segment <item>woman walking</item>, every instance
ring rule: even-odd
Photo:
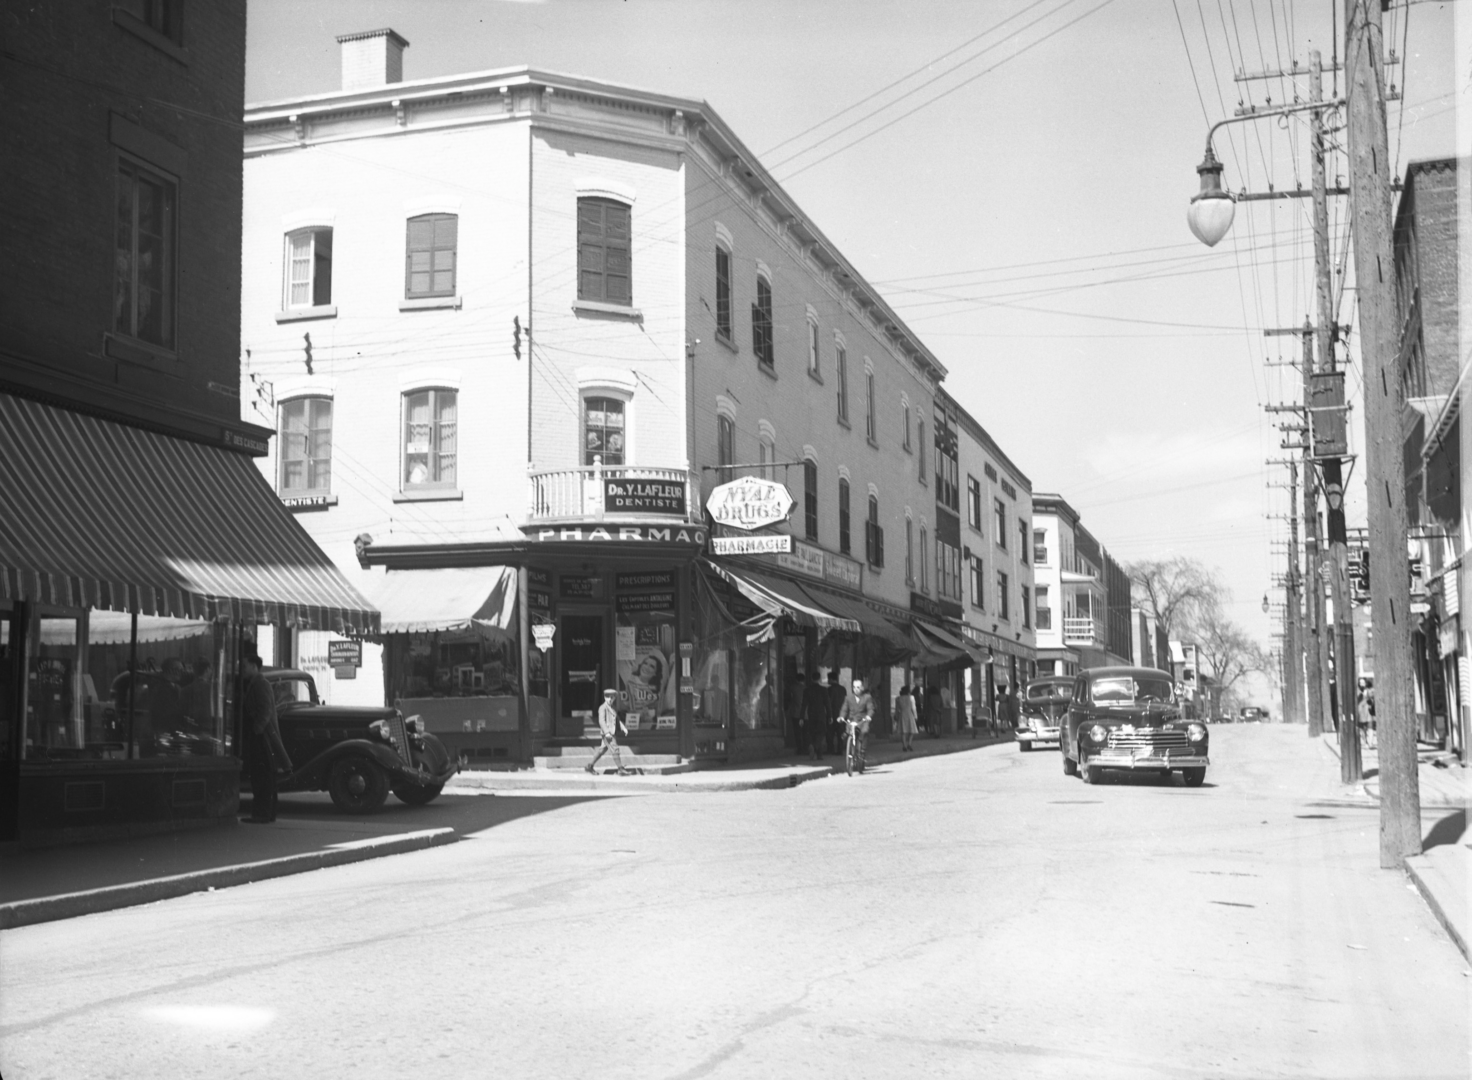
[[[913,742],[917,729],[917,714],[910,686],[904,684],[900,689],[897,701],[897,715],[902,744],[902,752],[913,751]]]

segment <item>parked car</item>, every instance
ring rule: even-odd
[[[1187,787],[1202,785],[1209,763],[1207,726],[1200,721],[1183,719],[1170,675],[1156,669],[1125,667],[1087,669],[1075,678],[1072,699],[1059,737],[1064,775],[1081,775],[1086,783],[1097,783],[1105,769],[1153,771],[1168,779],[1172,771],[1179,771]]]
[[[1268,714],[1266,710],[1260,707],[1252,706],[1245,706],[1240,709],[1240,716],[1241,722],[1248,723],[1260,723],[1265,722],[1268,718]]]
[[[411,805],[425,805],[437,797],[458,766],[441,741],[425,731],[419,716],[404,718],[397,709],[386,707],[347,707],[322,704],[311,674],[293,669],[271,669],[263,672],[275,694],[282,738],[293,765],[293,773],[278,784],[280,792],[326,790],[339,810],[350,813],[370,813],[382,807],[390,791],[400,800]]]
[[[1073,694],[1074,677],[1070,676],[1047,676],[1030,681],[1025,688],[1020,705],[1019,725],[1016,736],[1020,751],[1029,752],[1037,743],[1058,743],[1060,726]]]

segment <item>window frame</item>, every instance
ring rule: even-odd
[[[817,463],[810,457],[804,459],[803,473],[804,477],[804,516],[805,538],[811,541],[817,541],[819,537],[819,516],[818,470]]]
[[[760,366],[775,374],[775,359],[773,290],[771,280],[759,272],[757,276],[756,299],[752,305],[752,342],[753,352]]]
[[[808,336],[808,374],[821,383],[820,327],[816,319],[810,315],[807,320]]]
[[[1006,571],[998,568],[995,573],[998,592],[998,617],[1002,620],[1010,622],[1009,585],[1009,577]]]
[[[630,401],[622,396],[600,391],[581,394],[579,421],[579,448],[583,468],[595,467],[591,457],[596,454],[602,457],[600,468],[622,468],[626,466],[629,455],[629,439]],[[621,447],[616,451],[610,451],[606,444],[607,435],[612,429],[605,423],[601,429],[605,437],[604,447],[599,451],[591,451],[588,444],[589,423],[588,418],[591,402],[607,403],[601,411],[606,415],[615,411],[623,418],[618,430],[622,437]],[[619,460],[615,461],[608,460],[610,453],[616,454]],[[617,410],[608,409],[606,405],[617,405]]]
[[[630,203],[603,195],[587,195],[577,197],[576,237],[577,301],[606,304],[618,307],[633,307],[632,242],[632,207]],[[599,209],[598,236],[584,231],[591,224],[585,217],[584,209]],[[620,298],[611,294],[609,284],[610,277],[625,280],[625,295]],[[624,273],[620,274],[610,268],[610,253],[623,255]],[[595,249],[599,252],[598,268],[585,266],[585,255]],[[623,236],[609,235],[618,226],[609,220],[611,211],[614,218],[622,216]],[[590,273],[598,283],[596,296],[588,286]]]
[[[868,498],[868,515],[865,521],[866,559],[868,565],[876,569],[882,569],[884,562],[883,539],[883,529],[879,522],[878,500],[876,495],[870,494]]]
[[[985,560],[973,555],[971,566],[972,606],[981,612],[986,612],[985,589]]]
[[[851,539],[851,482],[846,478],[841,477],[839,481],[838,496],[839,548],[841,554],[850,555],[852,547]]]
[[[716,334],[730,343],[734,342],[734,317],[732,282],[732,254],[724,245],[717,243],[715,250],[715,304]]]
[[[335,248],[334,225],[309,225],[286,232],[284,239],[284,260],[282,310],[288,312],[330,307],[332,303],[333,281],[333,265]],[[304,282],[298,282],[293,270],[297,260],[293,250],[293,240],[303,236],[310,236],[310,246],[304,263],[310,272]],[[302,302],[293,302],[293,291],[298,284],[306,285],[306,299]],[[327,239],[326,254],[322,255],[320,238],[325,235]],[[321,271],[324,266],[326,270],[325,279]]]
[[[717,416],[717,463],[721,466],[730,466],[736,464],[735,457],[736,435],[734,418],[721,411]],[[728,469],[723,471],[719,482],[724,482],[730,478]]]
[[[918,462],[918,479],[921,485],[928,486],[928,474],[929,456],[926,451],[925,436],[926,428],[925,419],[917,417],[917,444],[920,452],[916,455]]]
[[[458,490],[459,472],[459,388],[435,385],[415,387],[401,391],[400,492]],[[409,478],[410,412],[414,397],[426,393],[431,426],[430,447],[424,452],[428,460],[434,462],[441,477],[413,483]],[[452,459],[453,478],[447,481],[442,478],[445,453],[440,447],[443,439],[442,420],[437,419],[442,395],[453,395],[455,414],[454,449],[448,454]]]
[[[113,225],[121,231],[123,204],[126,195],[128,205],[127,226],[129,243],[126,262],[127,275],[124,279],[123,260],[119,259],[118,234],[114,236],[113,255],[114,259],[112,332],[129,340],[173,354],[177,350],[179,196],[179,178],[131,154],[119,152],[114,176],[115,192]],[[140,282],[140,230],[139,182],[146,179],[164,192],[163,234],[159,239],[159,248],[164,257],[157,290],[160,300],[159,339],[144,335],[139,312]],[[126,320],[122,309],[126,305]]]
[[[874,370],[867,368],[865,373],[866,391],[866,437],[871,444],[877,445],[876,383]]]
[[[331,494],[332,437],[335,408],[334,397],[326,394],[300,394],[278,401],[277,493],[282,497],[297,498]],[[312,477],[314,463],[325,460],[326,477],[324,483],[316,484],[305,483],[301,486],[290,486],[287,481],[287,465],[294,462],[302,463],[304,477]],[[314,431],[313,418],[314,406],[326,405],[326,455],[313,458],[310,453]],[[304,406],[306,427],[300,432],[287,432],[287,409],[298,405]],[[290,442],[289,435],[304,434],[303,455],[299,457],[289,457]]]
[[[967,473],[968,525],[979,532],[984,530],[982,515],[982,494],[980,481],[972,474]]]
[[[846,426],[849,424],[847,355],[845,346],[838,346],[836,354],[837,393],[838,410],[837,415],[838,421]]]
[[[1021,565],[1029,565],[1028,541],[1030,536],[1029,521],[1020,517],[1016,518],[1020,536],[1018,557]]]
[[[915,584],[914,563],[914,521],[907,515],[905,522],[905,583],[912,586]]]
[[[1007,550],[1006,527],[1006,505],[1000,497],[994,497],[994,522],[996,529],[995,543],[1000,549]]]
[[[449,297],[457,296],[458,280],[458,214],[438,211],[415,215],[406,219],[404,300],[412,300]],[[415,249],[413,235],[415,223],[428,223],[430,231],[429,269],[420,273],[427,273],[430,288],[416,292],[413,288],[414,270],[414,255],[424,249]],[[436,276],[444,271],[436,268],[437,255],[446,250],[450,253],[449,284],[448,289],[435,289],[434,284]],[[454,234],[448,249],[438,246],[439,227],[442,222],[452,223]]]
[[[930,595],[929,562],[928,558],[929,542],[929,534],[927,526],[923,522],[919,529],[919,583],[921,594]]]

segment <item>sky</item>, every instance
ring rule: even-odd
[[[1185,216],[1209,126],[1238,108],[1308,98],[1307,76],[1238,82],[1233,76],[1306,67],[1315,48],[1328,66],[1342,50],[1342,0],[576,0],[249,0],[246,100],[256,102],[338,89],[338,34],[389,26],[409,40],[403,72],[407,80],[524,64],[707,101],[948,369],[947,389],[986,428],[1039,491],[1062,494],[1117,560],[1190,556],[1217,572],[1234,597],[1228,614],[1265,646],[1276,626],[1260,605],[1285,567],[1287,480],[1275,405],[1299,400],[1296,340],[1262,333],[1316,319],[1310,202],[1293,198],[1240,204],[1231,234],[1211,250],[1188,233]],[[1454,3],[1414,0],[1384,14],[1387,46],[1403,61],[1387,69],[1402,98],[1389,106],[1390,150],[1401,174],[1407,161],[1453,156],[1457,90],[1453,80]],[[1231,191],[1309,187],[1307,120],[1234,123],[1215,137]],[[1351,450],[1361,447],[1357,338],[1350,340]],[[1331,249],[1337,264],[1345,241],[1345,199],[1331,199]],[[1364,524],[1363,460],[1350,480],[1349,524]],[[1340,114],[1328,170],[1331,184],[1346,179]],[[1338,320],[1351,321],[1353,260]],[[1326,71],[1326,96],[1345,84]]]

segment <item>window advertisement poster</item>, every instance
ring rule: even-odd
[[[673,733],[676,725],[675,619],[671,612],[620,612],[617,616],[617,654],[616,665],[620,689],[618,707],[625,712],[625,725],[630,732],[662,730]]]

